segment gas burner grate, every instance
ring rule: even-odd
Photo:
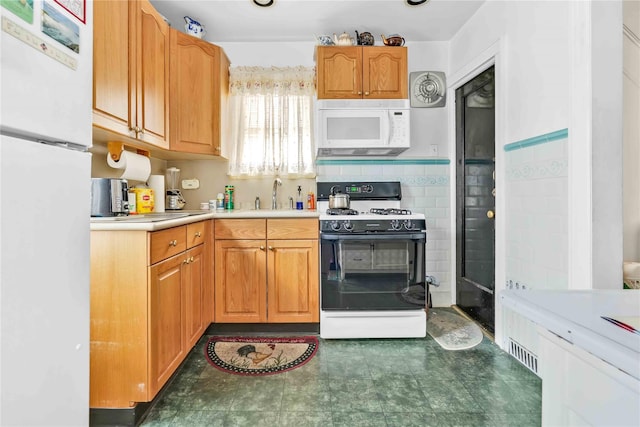
[[[370,211],[371,214],[382,215],[411,215],[412,213],[411,211],[406,209],[390,208],[371,208]]]
[[[358,215],[358,211],[353,209],[345,208],[328,208],[326,212],[327,215]]]

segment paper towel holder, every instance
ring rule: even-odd
[[[107,147],[111,158],[115,161],[119,161],[125,146],[124,143],[120,142],[112,141],[107,142]],[[150,152],[146,150],[138,149],[136,147],[136,154],[143,155],[150,158]]]

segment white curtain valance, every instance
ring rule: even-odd
[[[249,94],[292,95],[306,95],[313,96],[315,88],[315,67],[309,67],[300,66],[292,67],[269,67],[247,66],[230,67],[230,95],[237,95]]]

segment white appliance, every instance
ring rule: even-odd
[[[395,100],[319,100],[316,104],[317,157],[342,156],[396,156],[410,147],[410,108],[408,100],[393,99]]]
[[[2,25],[0,33],[0,233],[1,237],[0,292],[0,425],[80,426],[89,424],[90,269],[89,265],[91,156],[87,151],[92,141],[92,2],[72,2],[81,7],[72,14],[55,2],[27,2],[25,7],[18,1],[12,3],[13,11],[0,6]]]
[[[317,182],[320,231],[320,337],[327,339],[358,338],[417,338],[426,336],[427,307],[426,300],[428,289],[425,272],[426,221],[423,214],[414,213],[400,207],[401,187],[400,182]],[[328,197],[337,188],[340,193],[350,195],[350,207],[329,209]]]

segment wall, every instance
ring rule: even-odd
[[[640,3],[636,1],[624,1],[624,77],[623,84],[624,116],[624,162],[623,166],[624,180],[624,212],[624,240],[623,255],[625,261],[640,262],[640,121]]]
[[[621,287],[621,198],[620,194],[621,144],[621,66],[617,60],[621,53],[620,27],[622,14],[619,2],[575,2],[491,1],[484,4],[451,41],[449,73],[463,76],[495,53],[497,86],[496,173],[497,204],[496,227],[501,230],[496,239],[496,291],[516,283],[541,288],[562,288]],[[500,343],[501,307],[497,298],[496,317],[496,338]],[[528,144],[556,134],[558,130],[566,135],[538,146]],[[607,90],[602,90],[602,81],[607,81]]]

